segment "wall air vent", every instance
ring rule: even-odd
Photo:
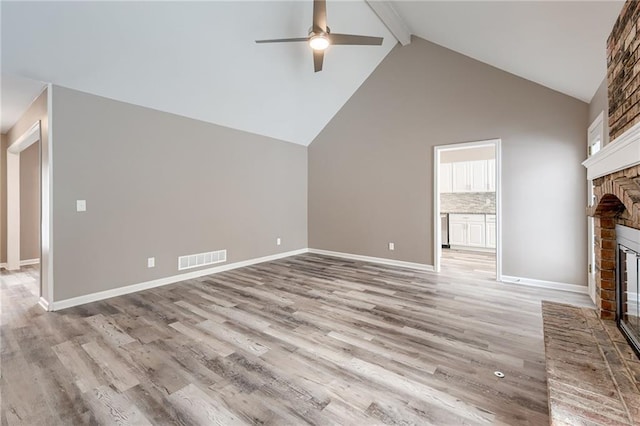
[[[226,262],[227,258],[226,250],[220,250],[216,251],[182,256],[178,257],[178,270],[188,269],[208,265],[219,263]]]

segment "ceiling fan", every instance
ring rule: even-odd
[[[326,0],[314,0],[313,7],[313,21],[312,26],[307,37],[280,39],[256,40],[256,43],[307,42],[313,50],[314,67],[314,71],[318,72],[322,70],[324,55],[324,50],[331,45],[381,45],[383,41],[383,37],[377,37],[331,33],[326,21]]]

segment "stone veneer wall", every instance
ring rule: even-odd
[[[640,1],[626,1],[608,39],[607,46],[607,76],[609,107],[610,140],[613,140],[640,120]]]
[[[615,225],[619,224],[640,230],[640,165],[639,165],[594,180],[594,194],[596,198],[594,205],[589,214],[595,217],[596,297],[596,304],[600,310],[600,316],[604,319],[615,319],[616,307],[616,238]]]

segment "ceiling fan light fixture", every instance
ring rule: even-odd
[[[320,50],[320,51],[324,50],[328,47],[330,43],[328,37],[324,34],[317,34],[319,35],[314,35],[309,39],[309,43],[310,47],[314,50]]]

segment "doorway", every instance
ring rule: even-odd
[[[7,230],[6,241],[7,247],[5,268],[11,272],[17,271],[15,277],[20,278],[23,274],[29,287],[33,286],[32,293],[40,298],[42,291],[39,267],[41,255],[41,209],[40,205],[41,199],[41,159],[40,146],[41,136],[40,121],[37,121],[32,127],[7,147],[6,155],[7,189]]]
[[[588,239],[588,292],[592,301],[596,304],[596,283],[595,230],[595,219],[592,217],[588,217],[587,220],[588,227],[587,231]],[[590,157],[596,154],[602,149],[604,141],[604,111],[602,111],[591,124],[588,129],[588,139],[587,156]],[[588,180],[587,185],[587,203],[588,207],[592,207],[595,201],[593,180]]]
[[[436,146],[434,153],[434,266],[435,272],[453,272],[466,274],[470,276],[501,280],[501,187],[500,183],[501,169],[501,140],[491,140]]]

